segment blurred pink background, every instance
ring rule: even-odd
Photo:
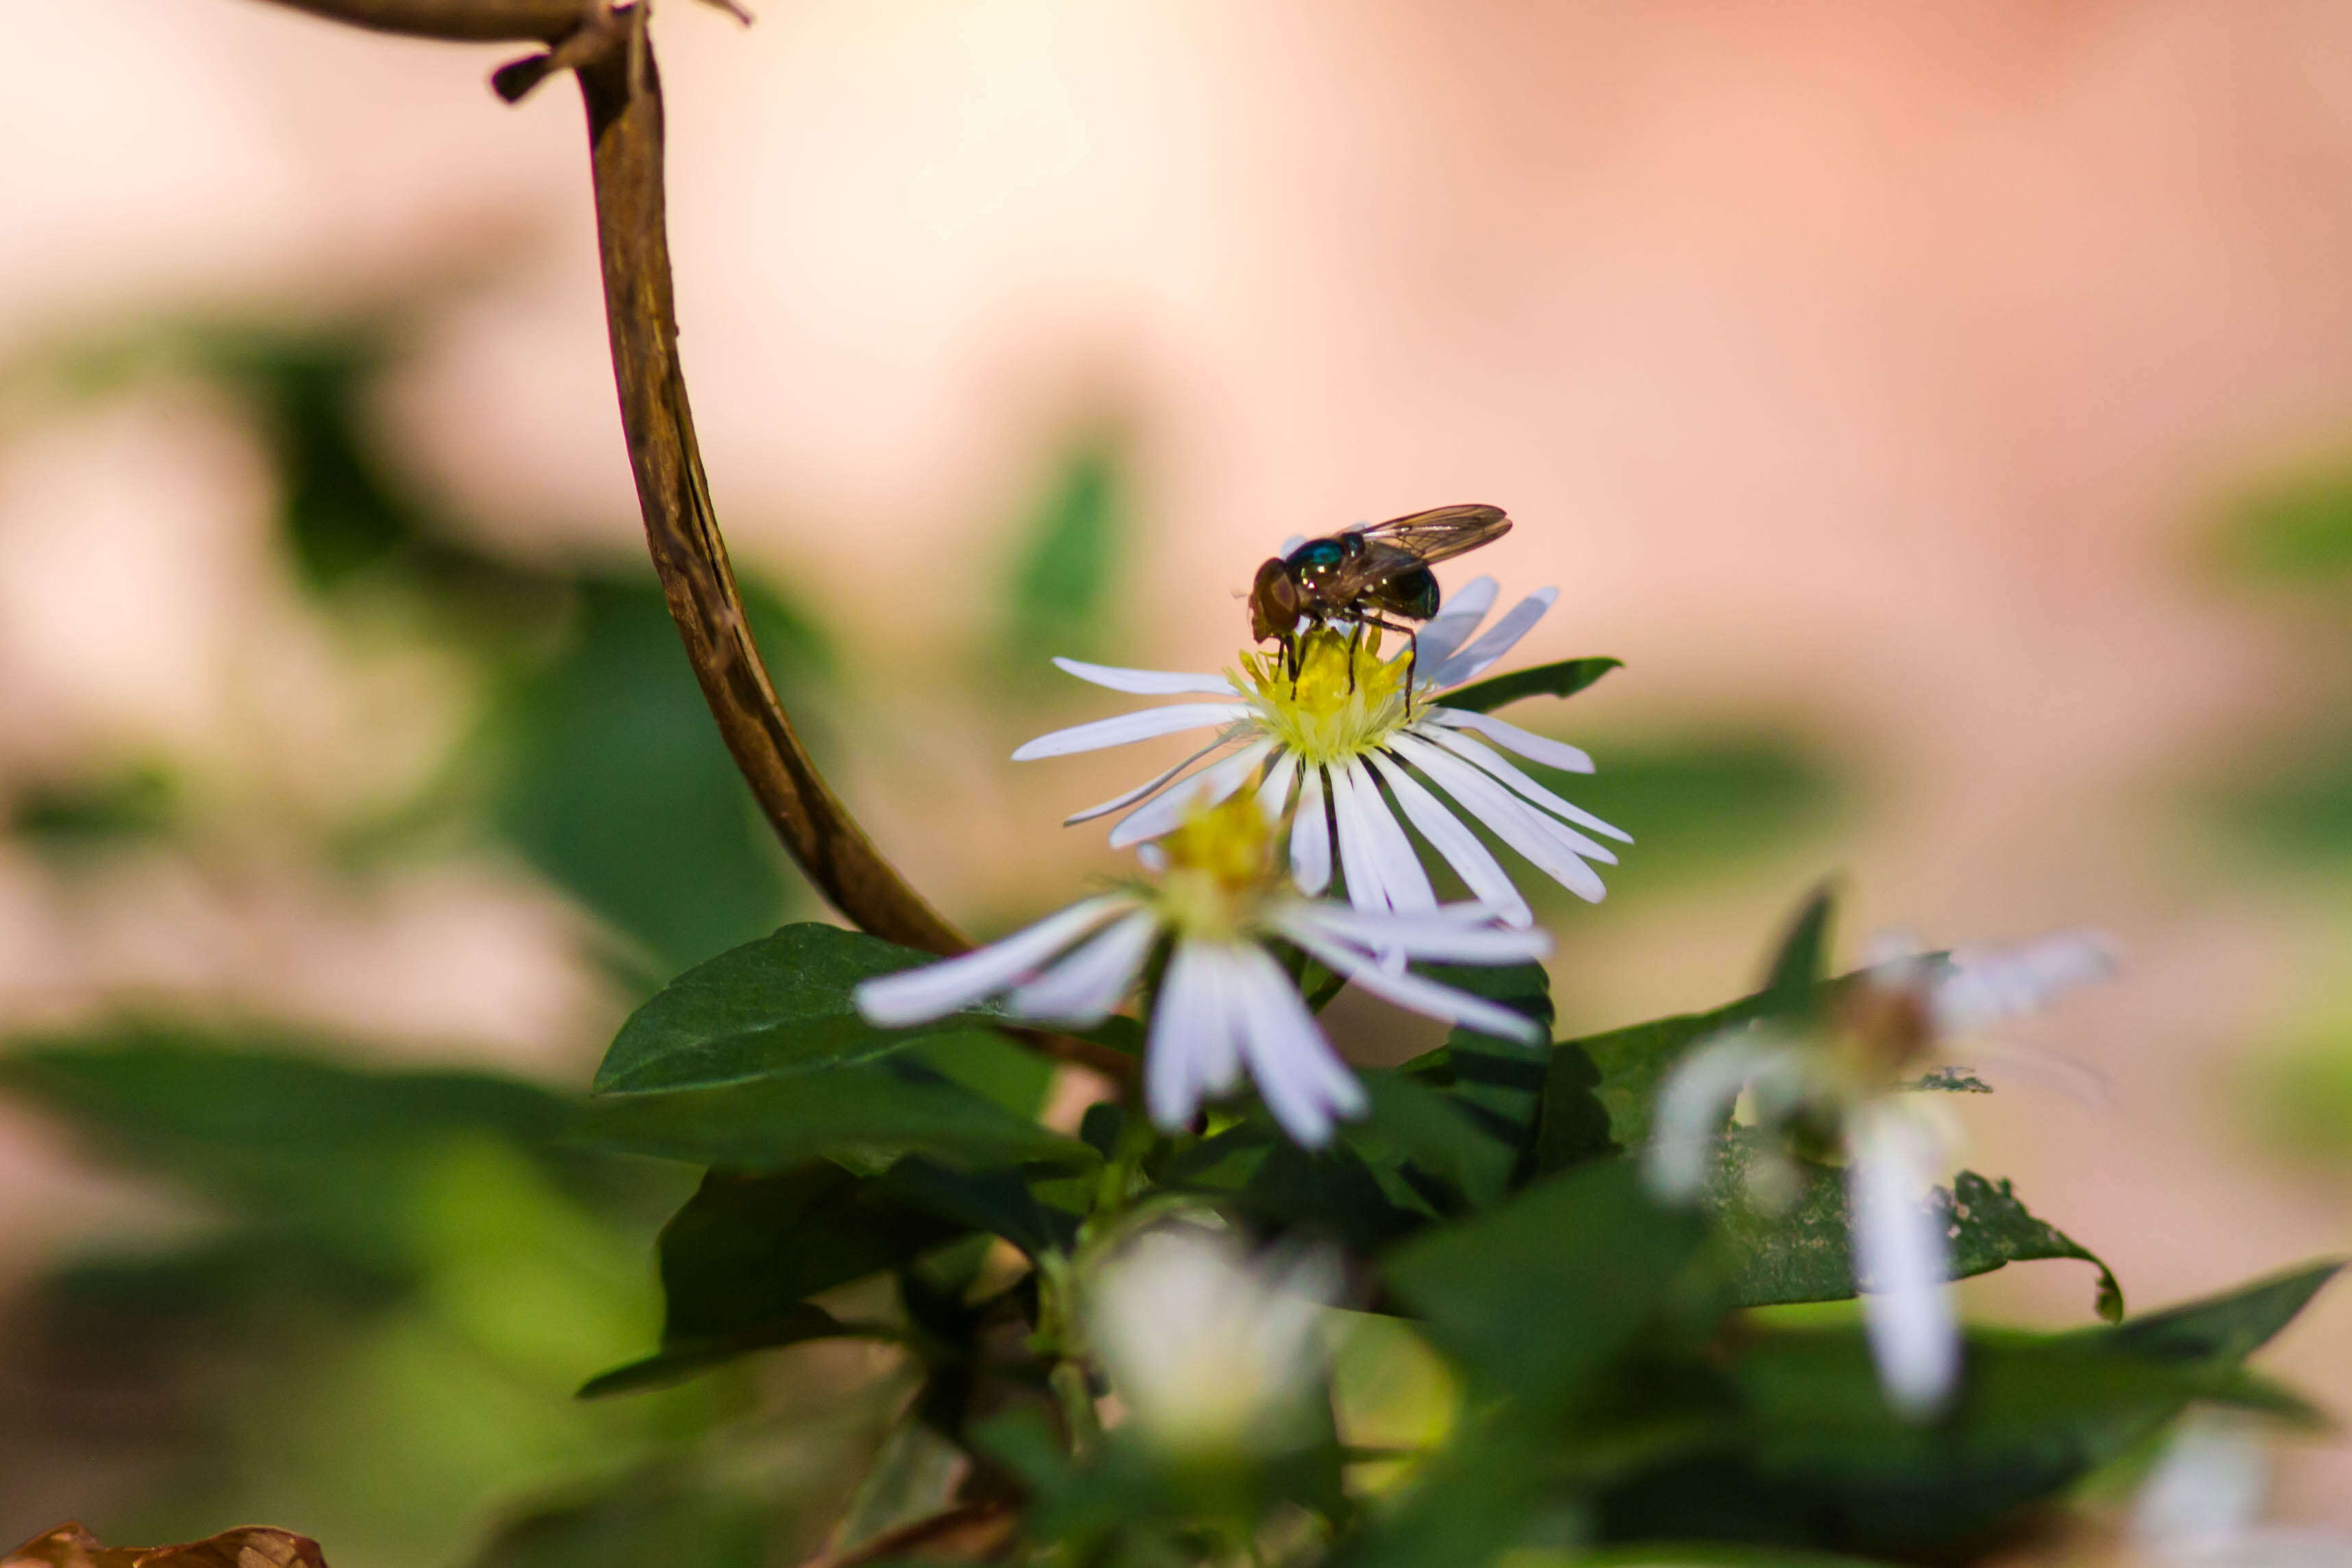
[[[1822,871],[1848,873],[1852,936],[1893,925],[1946,942],[2095,924],[2125,939],[2126,975],[2025,1031],[2107,1075],[2108,1108],[2021,1092],[1968,1106],[1976,1159],[2108,1258],[2142,1307],[2352,1246],[2352,1169],[2273,1158],[2233,1088],[2249,1048],[2352,1021],[2352,885],[2247,871],[2208,841],[2182,790],[2332,691],[2341,643],[2213,583],[2198,542],[2224,497],[2352,439],[2352,10],[2314,0],[1849,4],[1095,5],[1073,0],[777,0],[750,30],[683,3],[661,16],[682,341],[712,485],[738,559],[772,567],[840,638],[859,718],[836,748],[838,782],[921,887],[974,925],[1048,904],[1115,857],[1057,818],[1140,775],[1132,757],[1017,767],[1003,758],[1036,711],[993,712],[935,676],[968,659],[1015,517],[1071,433],[1110,421],[1133,434],[1139,534],[1118,613],[1126,661],[1198,669],[1233,658],[1250,570],[1283,536],[1467,498],[1507,506],[1517,530],[1447,576],[1563,590],[1526,657],[1617,653],[1629,666],[1552,724],[1611,763],[1607,738],[1769,717],[1843,760],[1857,800],[1832,831],[1675,895],[1555,912],[1564,1016],[1600,1027],[1734,995],[1788,905]],[[268,550],[268,476],[239,420],[197,389],[154,385],[59,405],[0,382],[0,780],[44,778],[94,755],[172,754],[236,806],[207,853],[158,852],[89,884],[0,848],[0,1024],[57,1019],[137,996],[347,1024],[411,1058],[501,1061],[577,1085],[621,1005],[582,958],[562,902],[509,865],[450,860],[353,898],[303,863],[299,827],[406,787],[467,716],[430,650],[325,634]],[[482,83],[505,54],[367,36],[246,0],[79,0],[16,16],[21,70],[0,111],[0,350],[21,356],[128,320],[212,311],[320,319],[442,282],[382,411],[451,505],[519,554],[637,547],[600,311],[577,98],[560,83],[509,110]],[[21,1275],[89,1228],[138,1222],[146,1207],[16,1113],[0,1122],[0,1264]],[[2352,1415],[2352,1292],[2338,1287],[2263,1364]],[[2282,1452],[2281,1517],[2352,1524],[2352,1452],[2338,1441]],[[2086,1271],[2040,1263],[1969,1287],[1982,1312],[2055,1322],[2086,1315]],[[1055,714],[1112,711],[1072,690]],[[1638,845],[1611,886],[1640,890]]]

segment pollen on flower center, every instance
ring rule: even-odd
[[[1319,627],[1301,639],[1299,673],[1294,681],[1280,653],[1243,654],[1242,674],[1262,729],[1308,766],[1320,766],[1345,760],[1378,747],[1405,724],[1406,660],[1386,661],[1380,656],[1381,633],[1373,629],[1350,651],[1352,633]]]
[[[1276,872],[1273,827],[1251,793],[1245,790],[1215,806],[1195,811],[1160,842],[1168,861],[1159,881],[1158,898],[1169,925],[1197,936],[1229,938],[1244,933],[1262,894],[1272,885]]]

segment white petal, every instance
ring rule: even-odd
[[[1371,755],[1366,760],[1388,784],[1410,821],[1451,865],[1475,897],[1509,925],[1524,927],[1532,925],[1532,914],[1507,874],[1473,832],[1401,764],[1384,756]]]
[[[1263,950],[1254,946],[1234,954],[1229,978],[1236,1009],[1235,1024],[1253,1077],[1276,1120],[1301,1146],[1317,1147],[1328,1140],[1334,1120],[1360,1114],[1368,1103],[1361,1087],[1335,1055],[1289,978]]]
[[[1360,807],[1370,851],[1378,860],[1380,879],[1392,907],[1403,914],[1435,910],[1438,900],[1412,843],[1379,790],[1378,785],[1360,758],[1351,758],[1341,767]]]
[[[1448,905],[1425,915],[1367,915],[1342,904],[1299,900],[1279,906],[1275,917],[1286,930],[1295,921],[1326,937],[1372,952],[1399,947],[1411,956],[1442,962],[1510,964],[1540,960],[1551,952],[1549,935],[1540,930],[1499,927],[1488,923],[1492,912],[1478,904]]]
[[[1391,742],[1391,749],[1414,765],[1515,851],[1588,902],[1601,902],[1606,890],[1596,873],[1556,837],[1554,830],[1567,831],[1514,799],[1507,791],[1463,760],[1417,737],[1401,732]]]
[[[1058,656],[1052,661],[1059,669],[1078,678],[1107,688],[1137,695],[1160,695],[1194,694],[1224,696],[1238,695],[1229,677],[1219,674],[1151,671],[1105,666]]]
[[[1238,703],[1192,703],[1171,705],[1114,716],[1055,731],[1029,741],[1013,753],[1013,760],[1024,761],[1115,747],[1191,729],[1227,723],[1248,715],[1247,706]]]
[[[1331,868],[1331,834],[1326,810],[1322,769],[1317,766],[1304,768],[1298,808],[1291,827],[1288,848],[1294,883],[1301,891],[1311,895],[1321,894],[1329,885]]]
[[[1036,979],[1014,990],[1008,998],[1008,1011],[1018,1017],[1079,1026],[1092,1025],[1108,1017],[1130,990],[1160,928],[1158,920],[1150,911],[1139,910],[1111,925]]]
[[[993,944],[933,964],[863,982],[854,991],[858,1010],[868,1021],[881,1027],[902,1027],[932,1019],[968,1007],[1023,978],[1115,914],[1133,907],[1134,900],[1128,894],[1113,894],[1085,900]]]
[[[1286,926],[1284,932],[1307,952],[1370,994],[1423,1015],[1496,1037],[1534,1044],[1542,1040],[1542,1030],[1523,1015],[1476,997],[1406,972],[1387,970],[1362,954],[1327,937],[1309,925]]]
[[[1325,769],[1331,796],[1330,804],[1348,900],[1355,908],[1378,913],[1391,909],[1390,900],[1380,876],[1379,863],[1368,842],[1365,812],[1343,765]]]
[[[1536,735],[1488,715],[1439,706],[1428,710],[1427,719],[1454,727],[1478,731],[1507,749],[1530,760],[1566,771],[1590,773],[1595,770],[1591,756],[1579,748]]]
[[[2069,932],[2048,936],[2007,948],[1972,947],[1954,952],[1951,969],[1936,986],[1932,1003],[1938,1030],[1958,1034],[2039,1011],[2063,992],[2110,977],[2116,967],[2119,945],[2103,932]]]
[[[1200,944],[1178,942],[1154,998],[1146,1051],[1145,1087],[1147,1107],[1152,1122],[1165,1131],[1181,1131],[1200,1106],[1202,1080],[1199,1070],[1203,1054],[1215,1054],[1225,1025],[1212,976],[1203,974]]]
[[[1200,943],[1196,945],[1199,971],[1217,1024],[1204,1030],[1194,1043],[1193,1076],[1204,1099],[1229,1093],[1238,1084],[1242,1068],[1242,1025],[1233,970],[1233,948],[1216,944]]]
[[[1517,794],[1568,821],[1625,843],[1633,843],[1632,836],[1547,788],[1470,734],[1433,724],[1425,732],[1416,725],[1415,732],[1478,767]]]
[[[1558,597],[1558,588],[1545,587],[1529,595],[1486,631],[1476,641],[1448,658],[1431,678],[1439,688],[1450,688],[1475,678],[1510,651],[1543,616]]]
[[[1655,1102],[1650,1142],[1643,1152],[1643,1175],[1651,1190],[1664,1200],[1681,1203],[1696,1202],[1707,1183],[1716,1135],[1748,1080],[1761,1066],[1767,1051],[1750,1037],[1719,1036],[1685,1056],[1671,1071]]]
[[[1425,669],[1434,669],[1450,657],[1486,616],[1497,596],[1498,585],[1494,578],[1483,575],[1465,583],[1444,598],[1441,612],[1423,627],[1419,635],[1420,655]]]
[[[1168,792],[1137,809],[1114,827],[1107,839],[1112,848],[1122,848],[1165,834],[1180,825],[1190,811],[1213,807],[1234,793],[1274,747],[1272,739],[1260,739],[1171,789]]]
[[[1278,823],[1288,806],[1295,777],[1299,768],[1299,756],[1295,752],[1286,749],[1277,757],[1258,790],[1257,799],[1265,820],[1270,823]]]
[[[1930,1142],[1907,1117],[1882,1105],[1850,1117],[1848,1132],[1852,1155],[1848,1176],[1857,1284],[1868,1283],[1863,1303],[1866,1333],[1888,1402],[1898,1414],[1914,1420],[1930,1419],[1948,1403],[1958,1374],[1960,1343],[1946,1282],[1949,1255],[1942,1226],[1924,1201],[1933,1176]]]
[[[1145,783],[1118,796],[1066,818],[1064,826],[1076,825],[1122,809],[1155,793],[1202,758],[1230,743],[1229,737],[1220,735],[1200,749]]]

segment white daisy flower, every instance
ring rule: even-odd
[[[1286,1262],[1248,1258],[1228,1232],[1184,1223],[1147,1231],[1114,1254],[1088,1281],[1083,1316],[1089,1343],[1137,1429],[1170,1451],[1187,1456],[1278,1452],[1311,1436],[1319,1350],[1318,1330],[1323,1308],[1338,1294],[1339,1273],[1326,1254],[1293,1255]]]
[[[1237,672],[1211,674],[1119,669],[1056,658],[1064,672],[1114,690],[1146,695],[1194,695],[1215,699],[1167,705],[1052,732],[1018,748],[1015,761],[1063,756],[1214,727],[1209,745],[1143,785],[1066,819],[1071,825],[1128,808],[1109,841],[1121,848],[1170,831],[1193,806],[1224,800],[1263,773],[1255,793],[1270,819],[1286,821],[1291,873],[1302,891],[1320,894],[1331,882],[1335,847],[1349,903],[1364,913],[1428,914],[1438,901],[1412,842],[1417,834],[1450,864],[1475,898],[1513,926],[1530,926],[1533,915],[1502,867],[1465,822],[1465,816],[1579,896],[1598,903],[1606,892],[1593,863],[1615,864],[1615,854],[1592,834],[1630,843],[1630,836],[1541,785],[1503,753],[1566,771],[1592,772],[1587,753],[1483,714],[1444,706],[1442,695],[1481,676],[1529,631],[1558,597],[1552,587],[1534,592],[1473,640],[1496,597],[1496,581],[1484,576],[1464,586],[1419,632],[1417,661],[1406,648],[1383,660],[1380,636],[1322,627],[1303,636],[1296,679],[1279,653],[1242,653]]]
[[[1958,1156],[1958,1131],[1932,1095],[1904,1092],[1939,1060],[1943,1042],[2039,1009],[2061,993],[2112,973],[2115,945],[2096,934],[2067,932],[2011,947],[1960,949],[1943,966],[1909,955],[1875,963],[1841,998],[1836,1013],[1819,1034],[1793,1038],[1757,1028],[1723,1035],[1696,1050],[1674,1070],[1658,1099],[1643,1171],[1654,1191],[1671,1201],[1696,1202],[1713,1174],[1716,1134],[1745,1092],[1759,1126],[1832,1128],[1845,1161],[1854,1267],[1874,1357],[1891,1405],[1911,1418],[1929,1418],[1946,1405],[1958,1378],[1960,1345],[1948,1290],[1949,1243],[1927,1195]],[[1769,1205],[1794,1189],[1795,1168],[1766,1155],[1748,1166],[1750,1197]]]
[[[1550,946],[1544,932],[1495,927],[1492,909],[1468,904],[1379,915],[1298,896],[1278,874],[1270,821],[1250,800],[1240,798],[1194,814],[1144,858],[1152,879],[1086,900],[999,942],[939,963],[864,982],[855,995],[863,1016],[881,1027],[910,1026],[999,997],[1013,1018],[1085,1028],[1103,1020],[1131,993],[1164,939],[1168,956],[1152,1000],[1146,1044],[1145,1101],[1154,1123],[1171,1131],[1188,1124],[1204,1099],[1231,1092],[1246,1071],[1278,1124],[1303,1146],[1326,1144],[1336,1121],[1362,1113],[1363,1089],[1339,1060],[1268,942],[1289,943],[1376,998],[1486,1034],[1538,1043],[1541,1031],[1520,1013],[1403,970],[1404,958],[1496,966],[1540,959]]]

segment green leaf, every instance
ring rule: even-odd
[[[2148,1313],[2116,1326],[2108,1336],[2117,1347],[2137,1355],[2169,1362],[2202,1364],[2240,1363],[2283,1330],[2345,1266],[2343,1260],[2328,1260],[2278,1273],[2222,1294]]]
[[[1839,988],[1853,984],[1861,970],[1816,983],[1811,993],[1759,991],[1706,1012],[1672,1016],[1555,1045],[1558,1071],[1572,1077],[1582,1077],[1586,1065],[1570,1051],[1580,1052],[1599,1072],[1599,1085],[1593,1092],[1608,1113],[1612,1134],[1621,1146],[1635,1150],[1648,1139],[1652,1108],[1666,1077],[1688,1050],[1718,1033],[1794,1008],[1802,1012],[1818,1012],[1829,1005]]]
[[[964,1233],[964,1227],[905,1201],[837,1166],[818,1162],[765,1177],[714,1169],[661,1233],[658,1254],[666,1308],[660,1354],[597,1377],[581,1390],[583,1398],[655,1386],[757,1350],[846,1332],[806,1298],[896,1266]]]
[[[1598,1064],[1580,1043],[1572,1040],[1555,1044],[1545,1065],[1534,1158],[1534,1170],[1547,1175],[1622,1151],[1613,1134],[1612,1113],[1600,1093],[1604,1079]]]
[[[1704,1240],[1704,1226],[1695,1216],[1659,1207],[1643,1194],[1631,1160],[1612,1160],[1532,1184],[1498,1208],[1417,1238],[1391,1255],[1382,1270],[1396,1294],[1426,1321],[1432,1339],[1456,1359],[1475,1385],[1537,1411],[1556,1408],[1573,1396],[1646,1322]]]
[[[791,925],[688,969],[640,1008],[625,1024],[598,1070],[592,1088],[601,1095],[710,1087],[840,1069],[898,1056],[917,1042],[968,1034],[1004,1017],[993,1004],[970,1009],[911,1029],[883,1030],[867,1023],[856,1010],[853,993],[859,981],[932,961],[930,956],[836,926],[808,922]],[[1086,1031],[1107,1044],[1131,1037],[1132,1025]],[[1010,1081],[987,1086],[990,1092],[1017,1098],[1023,1086]]]
[[[1800,1016],[1812,1011],[1822,981],[1828,976],[1828,945],[1835,904],[1834,886],[1825,883],[1812,893],[1796,915],[1774,957],[1762,989],[1769,1011],[1781,1016]]]
[[[1803,1185],[1798,1200],[1785,1213],[1766,1216],[1745,1198],[1742,1173],[1748,1152],[1740,1141],[1732,1140],[1715,1186],[1715,1218],[1734,1260],[1736,1300],[1742,1306],[1851,1299],[1856,1292],[1850,1239],[1851,1219],[1843,1171],[1808,1163],[1800,1166]],[[1927,1204],[1949,1239],[1953,1279],[1973,1277],[2017,1261],[2070,1258],[2091,1263],[2099,1274],[2095,1303],[2099,1316],[2112,1322],[2123,1315],[2122,1293],[2107,1266],[2087,1249],[2029,1212],[2006,1179],[1997,1182],[1964,1170],[1949,1188],[1936,1188]]]
[[[1403,1071],[1441,1089],[1472,1118],[1515,1152],[1514,1164],[1531,1145],[1545,1086],[1546,1059],[1542,1049],[1457,1027],[1439,1049],[1405,1065]],[[1549,1039],[1555,1017],[1548,971],[1538,963],[1500,966],[1415,965],[1415,971],[1439,983],[1497,1003],[1528,1019]]]
[[[1612,670],[1622,667],[1622,661],[1610,657],[1585,657],[1549,664],[1479,681],[1447,693],[1441,698],[1444,707],[1482,713],[1530,696],[1549,695],[1565,698],[1586,689]]]
[[[1738,1417],[1729,1437],[1654,1467],[1614,1486],[1601,1498],[1595,1521],[1602,1541],[1717,1539],[1903,1554],[1953,1550],[2007,1524],[2021,1509],[2052,1498],[2151,1437],[2194,1400],[2275,1408],[2275,1396],[2238,1364],[2293,1316],[2336,1268],[2328,1265],[2256,1283],[2222,1296],[2122,1324],[2049,1335],[1979,1332],[1969,1334],[1963,1384],[1956,1408],[1940,1423],[1907,1423],[1888,1410],[1860,1326],[1751,1331],[1730,1373]]]
[[[1087,1145],[1048,1131],[913,1061],[887,1060],[838,1066],[824,1071],[724,1082],[707,1087],[610,1095],[591,1103],[582,1117],[578,1140],[587,1147],[757,1171],[776,1171],[816,1157],[831,1157],[868,1164],[916,1152],[970,1166],[1034,1161],[1060,1166],[1091,1167],[1100,1160]]]
[[[1396,1071],[1360,1073],[1371,1104],[1365,1120],[1347,1127],[1341,1135],[1375,1170],[1392,1169],[1417,1197],[1441,1215],[1466,1207],[1486,1207],[1500,1201],[1520,1155],[1517,1143],[1499,1139],[1491,1124],[1476,1117],[1474,1107],[1446,1092]]]
[[[539,1087],[497,1075],[455,1071],[376,1071],[319,1060],[320,1046],[282,1036],[239,1041],[200,1031],[134,1025],[19,1046],[0,1060],[0,1088],[70,1121],[122,1163],[174,1175],[262,1216],[340,1212],[346,1198],[357,1206],[381,1201],[377,1179],[422,1143],[447,1134],[491,1133],[528,1145],[544,1145],[562,1133],[571,1112],[563,1100]]]

